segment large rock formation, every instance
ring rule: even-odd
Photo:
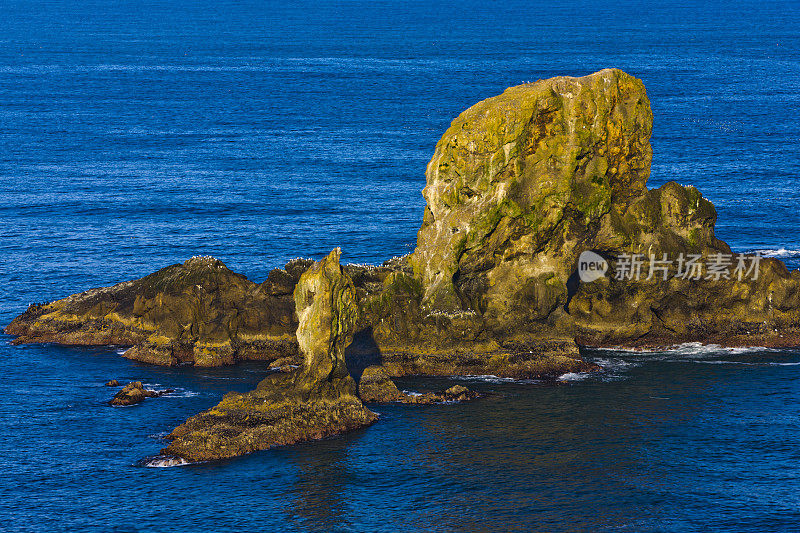
[[[438,144],[427,170],[427,184],[423,192],[427,205],[412,261],[423,286],[423,305],[430,310],[455,313],[473,309],[491,322],[494,330],[513,330],[547,319],[566,298],[565,283],[574,266],[573,250],[582,246],[600,226],[600,221],[614,205],[623,207],[646,192],[645,184],[650,171],[652,114],[642,82],[619,71],[607,70],[582,78],[561,77],[507,89],[502,95],[478,103],[455,119]]]
[[[647,189],[651,157],[652,113],[642,81],[611,68],[582,78],[559,77],[511,88],[464,111],[443,135],[427,168],[426,207],[414,254],[375,267],[345,266],[345,271],[353,281],[360,314],[349,355],[360,361],[360,368],[379,364],[388,375],[423,374],[489,374],[530,378],[597,369],[580,359],[579,345],[656,345],[692,341],[745,345],[800,345],[800,271],[789,272],[781,261],[762,259],[758,278],[694,279],[676,276],[674,264],[667,279],[647,276],[646,264],[640,280],[604,278],[582,284],[577,274],[580,253],[591,250],[612,261],[628,254],[675,260],[693,253],[707,263],[715,256],[732,254],[729,247],[714,236],[715,208],[696,189],[671,182],[651,191]],[[138,280],[31,307],[5,330],[20,342],[134,345],[125,356],[153,363],[215,365],[246,359],[280,360],[280,367],[299,363],[292,291],[311,260],[293,261],[257,286],[213,259],[194,259]]]
[[[302,275],[294,291],[294,298],[298,320],[297,339],[304,357],[302,367],[293,373],[275,373],[263,380],[254,391],[245,394],[229,392],[218,405],[189,419],[167,436],[173,442],[161,453],[170,456],[177,456],[190,461],[202,461],[236,456],[280,445],[322,438],[371,424],[378,417],[363,406],[356,394],[356,385],[345,364],[344,351],[351,341],[358,314],[353,283],[339,265],[340,250],[336,249]]]
[[[671,182],[653,191],[645,187],[650,172],[652,113],[642,81],[611,68],[582,78],[559,77],[507,89],[502,95],[481,102],[460,115],[443,136],[427,169],[426,211],[411,261],[422,292],[421,304],[425,314],[443,314],[461,322],[450,336],[469,339],[473,331],[484,331],[502,345],[513,341],[524,345],[561,334],[592,344],[657,343],[693,340],[746,342],[796,343],[800,312],[800,272],[789,273],[779,260],[762,260],[759,279],[706,280],[653,278],[608,280],[583,285],[577,281],[578,257],[583,251],[593,250],[611,259],[638,252],[646,259],[695,254],[710,262],[716,254],[731,254],[730,248],[714,236],[715,209],[696,189]]]

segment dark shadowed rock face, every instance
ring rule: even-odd
[[[248,393],[228,393],[218,405],[189,419],[168,436],[173,442],[161,453],[193,461],[202,461],[236,456],[275,446],[322,438],[371,424],[378,417],[363,406],[356,394],[356,386],[345,365],[344,349],[350,344],[358,317],[354,285],[339,265],[340,250],[336,249],[323,260],[312,265],[301,277],[294,291],[298,320],[297,338],[304,358],[301,368],[292,373],[278,373],[270,375],[258,385],[257,389]]]

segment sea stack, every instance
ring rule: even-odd
[[[696,188],[671,181],[649,190],[653,117],[644,83],[619,69],[607,69],[582,77],[558,77],[512,87],[473,106],[456,117],[437,144],[426,171],[425,208],[413,253],[375,267],[348,264],[342,268],[355,288],[354,305],[359,309],[351,352],[360,354],[363,368],[379,365],[386,376],[490,374],[516,378],[555,378],[565,373],[598,370],[597,366],[581,359],[580,346],[660,347],[686,341],[741,346],[800,346],[800,270],[790,272],[781,261],[735,253],[715,235],[716,209]],[[297,282],[314,261],[299,259],[271,272],[265,282],[256,284],[212,258],[194,258],[136,280],[32,306],[4,330],[19,342],[131,345],[125,356],[152,364],[214,366],[255,358],[289,370],[310,353],[299,349],[303,328],[298,329]],[[579,259],[586,252],[608,264],[608,272],[591,281],[580,279]],[[702,265],[702,271],[686,276],[687,260]],[[624,275],[622,258],[639,262]],[[380,394],[389,399],[394,393],[390,386]]]
[[[341,251],[337,248],[322,260],[312,265],[301,277],[294,290],[294,299],[298,318],[297,339],[304,358],[302,366],[293,373],[275,373],[263,380],[254,391],[246,393],[228,393],[218,405],[189,419],[167,437],[173,441],[161,454],[180,457],[189,461],[204,461],[237,456],[281,445],[319,439],[369,425],[378,417],[366,408],[356,395],[356,385],[345,364],[344,350],[351,342],[358,315],[353,282],[342,270],[339,261]]]

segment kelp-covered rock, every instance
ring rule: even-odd
[[[91,290],[46,304],[32,306],[5,329],[6,333],[18,336],[15,343],[52,342],[69,345],[133,345],[124,356],[141,361],[164,365],[193,364],[201,366],[216,366],[249,359],[271,360],[296,354],[294,305],[291,297],[298,278],[310,262],[292,261],[285,270],[274,269],[264,283],[257,284],[229,270],[221,261],[208,257],[195,257],[182,264],[172,265],[138,280],[118,284],[110,287]]]
[[[189,419],[167,437],[173,441],[161,454],[193,461],[202,461],[236,456],[276,446],[317,439],[365,426],[376,420],[377,416],[363,406],[356,394],[356,385],[345,364],[344,350],[350,344],[358,317],[355,288],[350,278],[343,273],[339,263],[340,252],[337,248],[323,260],[311,266],[301,277],[294,291],[294,297],[298,320],[297,340],[304,357],[302,367],[293,373],[275,373],[263,380],[254,391],[247,393],[228,393],[218,405]]]

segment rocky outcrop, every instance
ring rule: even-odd
[[[6,328],[6,333],[18,336],[15,343],[52,342],[68,345],[132,345],[125,353],[126,357],[148,363],[171,366],[183,364],[196,364],[200,366],[218,366],[244,360],[270,360],[298,354],[294,332],[297,326],[292,293],[299,277],[312,261],[302,260],[290,262],[284,270],[274,269],[263,283],[257,284],[229,270],[221,261],[207,257],[195,257],[182,264],[169,266],[143,278],[105,288],[91,290],[46,304],[32,305]]]
[[[517,345],[517,355],[558,337],[576,339],[583,344],[656,344],[691,341],[785,344],[800,344],[800,271],[788,272],[777,260],[762,260],[759,279],[682,279],[645,279],[607,279],[581,284],[578,278],[578,257],[588,249],[611,259],[634,254],[657,258],[696,255],[709,263],[718,254],[731,255],[730,248],[714,236],[715,209],[696,189],[671,182],[651,191],[645,186],[650,173],[652,115],[645,89],[640,80],[612,68],[582,78],[559,77],[507,89],[503,94],[477,104],[457,117],[438,144],[427,170],[427,184],[423,192],[427,205],[415,252],[411,258],[422,315],[442,317],[449,341],[474,346],[491,359],[497,352],[491,341],[506,349]]]
[[[399,401],[404,397],[404,395],[386,373],[384,369],[380,366],[375,365],[365,368],[362,374],[358,386],[358,394],[362,401],[369,403],[385,403]]]
[[[137,404],[143,401],[144,399],[158,397],[173,392],[173,389],[157,390],[145,389],[141,382],[137,381],[135,382],[130,382],[109,401],[109,404],[115,406],[128,406]],[[116,380],[114,380],[106,384],[108,386],[117,386],[120,384],[112,385]]]
[[[470,390],[466,387],[458,385],[453,386],[440,393],[429,392],[423,393],[410,393],[400,391],[381,366],[370,366],[363,371],[358,387],[358,393],[362,401],[369,403],[388,403],[423,404],[427,405],[431,404],[453,402],[461,402],[476,399],[482,396],[480,393]]]
[[[478,103],[457,117],[439,142],[427,170],[427,184],[422,193],[427,203],[413,258],[414,269],[423,286],[423,306],[433,311],[459,313],[469,309],[489,319],[494,330],[518,329],[520,324],[537,324],[550,316],[566,296],[565,283],[575,261],[570,252],[588,239],[615,203],[623,207],[646,192],[645,184],[650,171],[652,114],[642,82],[619,71],[607,70],[582,78],[560,77],[507,89],[502,95]],[[561,275],[564,283],[555,283],[552,278]]]
[[[294,299],[298,321],[297,338],[303,357],[302,367],[291,373],[274,373],[262,381],[255,390],[248,393],[228,393],[218,405],[189,419],[169,434],[171,444],[161,452],[164,456],[177,456],[189,461],[203,461],[236,456],[280,445],[322,438],[369,425],[378,417],[363,406],[356,394],[356,384],[346,368],[344,349],[350,344],[358,316],[354,285],[339,265],[340,250],[336,249],[321,261],[312,265],[301,277],[294,290]]]
[[[643,82],[617,69],[607,69],[582,78],[560,77],[511,88],[464,111],[443,135],[427,168],[424,195],[427,202],[414,253],[376,267],[349,265],[343,268],[353,283],[359,313],[353,345],[347,349],[361,369],[379,364],[389,376],[483,374],[523,378],[554,377],[564,373],[597,370],[597,366],[581,361],[579,345],[652,346],[691,341],[739,345],[800,345],[800,271],[789,272],[780,260],[762,259],[758,278],[730,275],[717,279],[679,277],[674,264],[666,278],[648,275],[646,264],[639,279],[609,276],[582,283],[577,272],[580,254],[589,250],[612,262],[638,253],[643,260],[697,256],[706,264],[716,257],[733,255],[729,246],[715,237],[716,210],[695,188],[671,182],[650,191],[647,187],[651,158],[652,113]],[[255,284],[211,258],[196,258],[133,281],[31,307],[5,329],[19,342],[132,345],[125,356],[156,364],[221,365],[245,359],[281,360],[273,366],[287,371],[300,364],[293,292],[302,274],[313,262],[299,259],[271,272],[265,283]]]

